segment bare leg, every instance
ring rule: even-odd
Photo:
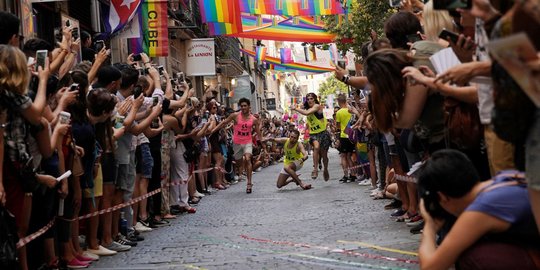
[[[320,158],[319,158],[321,155],[320,145],[318,141],[313,141],[313,166],[312,179],[316,179],[318,175],[318,170]]]
[[[296,166],[295,164],[291,164],[286,166],[285,165],[284,169],[292,178],[295,183],[299,186],[306,190],[311,188],[311,185],[307,184],[305,184],[301,181],[296,173]]]
[[[223,168],[223,155],[222,157],[221,153],[213,153],[212,155],[215,161],[215,165],[216,169],[214,169],[215,177],[215,181],[214,185],[216,186],[223,185],[224,183],[224,175],[222,171],[216,168]]]
[[[112,239],[111,231],[112,227],[112,213],[111,212],[103,214],[101,221],[102,223],[102,244],[106,246],[111,244],[113,240]],[[111,183],[104,183],[103,188],[103,196],[102,200],[101,209],[106,209],[112,206],[112,202],[115,191],[115,186]]]
[[[329,180],[328,163],[329,162],[328,155],[328,150],[320,150],[322,161],[324,169],[324,177],[325,181],[327,181]]]
[[[94,216],[90,218],[89,219],[88,225],[89,225],[88,231],[88,235],[86,239],[88,244],[89,248],[94,250],[99,249],[99,245],[97,236],[98,230],[99,220],[99,216]],[[98,205],[99,207],[101,197],[95,197],[93,202],[93,200],[91,199],[87,199],[87,208],[90,214],[91,213],[98,211]],[[95,204],[94,206],[94,200]]]
[[[278,177],[277,182],[276,184],[277,188],[281,188],[281,187],[285,186],[294,181],[293,179],[289,179],[290,176],[287,174],[282,174],[280,173]]]
[[[120,216],[120,210],[117,210],[112,213],[112,218],[111,235],[113,238],[119,234],[119,225],[118,227]],[[123,203],[124,191],[116,188],[113,200],[113,205],[117,205]]]
[[[251,161],[252,155],[247,153],[245,154],[244,155],[244,161],[243,163],[247,173],[247,184],[248,186],[252,186],[252,165]]]
[[[139,206],[139,217],[144,220],[148,219],[147,204],[147,199],[144,199],[140,201]],[[141,196],[146,195],[148,192],[149,179],[142,177],[141,178],[139,184],[140,197]],[[135,222],[132,224],[136,224],[136,219],[135,217]]]
[[[136,198],[140,196],[141,192],[140,188],[141,174],[136,174],[132,198]],[[137,222],[137,219],[139,212],[138,210],[140,203],[138,202],[132,205],[133,214],[132,219],[132,223],[134,226]]]

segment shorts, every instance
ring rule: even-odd
[[[540,109],[537,109],[536,113],[535,122],[531,125],[525,147],[526,170],[526,176],[528,183],[528,187],[536,191],[540,191]]]
[[[94,187],[92,188],[88,188],[83,190],[83,194],[84,198],[92,198],[99,197],[103,196],[103,179],[102,168],[100,165],[97,171],[97,174],[94,180]]]
[[[300,158],[299,160],[297,160],[293,162],[295,165],[295,172],[300,170],[303,166],[303,162],[304,163]],[[281,168],[283,169],[280,172],[280,174],[290,175],[285,171],[285,168]]]
[[[154,163],[153,158],[150,151],[149,143],[144,143],[138,146],[137,146],[135,154],[136,156],[136,172],[137,174],[141,174],[142,177],[146,179],[150,179],[152,176],[152,171]]]
[[[344,154],[353,153],[355,149],[355,148],[352,142],[347,138],[339,138],[340,144],[338,148],[338,150],[340,154]]]
[[[133,192],[135,180],[135,175],[136,171],[135,164],[135,151],[130,151],[130,164],[119,164],[118,167],[116,180],[115,184],[117,189],[126,191]]]
[[[108,183],[106,184],[114,183],[116,179],[118,166],[115,159],[114,158],[114,154],[112,153],[103,153],[101,157],[101,168],[103,179],[103,184]]]
[[[236,160],[240,160],[246,154],[250,154],[250,156],[253,152],[253,147],[252,143],[247,143],[249,144],[233,144],[234,159]]]
[[[320,146],[320,149],[324,151],[327,151],[332,143],[330,136],[328,132],[329,131],[325,131],[315,134],[310,134],[310,144],[313,144],[313,141],[318,141]]]

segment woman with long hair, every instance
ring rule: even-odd
[[[318,176],[319,163],[322,157],[324,168],[323,174],[325,182],[329,180],[328,163],[328,150],[331,144],[331,139],[327,129],[327,120],[324,116],[323,110],[324,106],[320,105],[316,94],[312,93],[308,93],[306,96],[306,100],[302,108],[296,108],[295,106],[291,106],[291,110],[307,116],[307,121],[309,125],[310,129],[309,133],[310,137],[310,142],[313,147],[313,155],[314,167],[311,175],[312,179],[316,179]]]

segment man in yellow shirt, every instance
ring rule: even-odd
[[[349,168],[353,166],[353,162],[351,156],[355,149],[354,145],[349,139],[348,135],[345,131],[348,124],[351,119],[352,115],[349,111],[347,104],[347,98],[345,94],[340,94],[337,99],[340,108],[337,112],[335,117],[336,123],[336,135],[339,139],[336,143],[337,148],[340,154],[341,160],[341,164],[343,169],[344,175],[340,182],[344,183],[349,182],[353,182],[356,180],[356,176],[352,175],[355,173],[349,171]]]
[[[311,184],[306,184],[302,182],[296,172],[302,168],[304,161],[308,159],[308,155],[302,143],[299,143],[298,141],[300,134],[299,130],[294,129],[289,134],[289,138],[277,138],[273,139],[275,142],[284,144],[284,152],[285,156],[284,163],[284,167],[280,173],[277,182],[277,187],[280,188],[287,185],[292,182],[296,183],[300,187],[305,190],[311,189]],[[293,179],[289,179],[290,176]]]

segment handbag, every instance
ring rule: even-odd
[[[477,107],[475,104],[471,104],[459,101],[451,97],[445,97],[444,103],[445,113],[445,122],[447,130],[447,135],[450,142],[457,146],[458,149],[473,149],[478,148],[483,137],[483,127],[480,121],[479,112]]]
[[[18,264],[17,251],[16,245],[19,240],[17,234],[15,218],[3,207],[0,206],[0,269],[16,269]]]

